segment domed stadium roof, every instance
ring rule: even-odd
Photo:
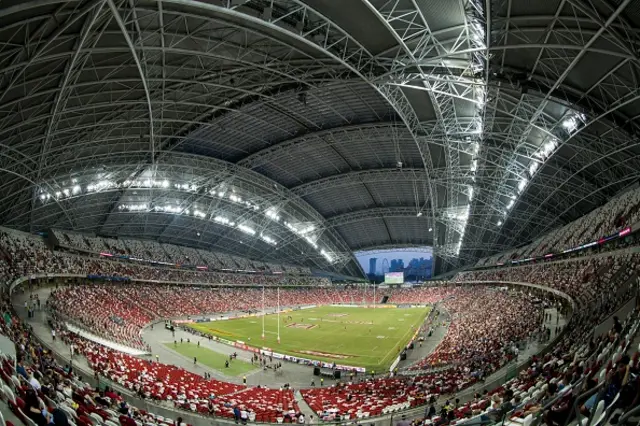
[[[433,245],[437,271],[449,269],[518,244],[583,215],[639,179],[638,114],[640,108],[638,47],[640,20],[640,1],[514,0],[351,0],[347,1],[293,0],[93,0],[89,1],[11,0],[0,2],[0,223],[23,230],[70,229],[112,236],[132,236],[225,251],[249,257],[289,262],[356,275],[363,273],[351,253],[356,250],[394,246]]]

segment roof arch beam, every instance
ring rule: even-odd
[[[313,17],[325,24],[320,31],[327,36],[312,38],[308,36],[319,36],[317,22],[313,29],[305,28],[306,21],[302,23],[303,30],[299,33],[295,33],[285,28],[283,18],[274,18],[268,14],[264,14],[260,17],[251,16],[217,6],[198,4],[202,9],[236,18],[241,17],[245,20],[254,23],[292,38],[298,40],[341,63],[378,91],[393,107],[410,130],[421,153],[425,166],[428,171],[433,170],[433,164],[427,147],[422,145],[423,136],[420,135],[418,130],[419,122],[418,116],[400,89],[396,87],[376,85],[372,80],[374,68],[379,67],[386,67],[359,43],[341,28],[321,14],[298,0],[294,0],[298,11],[304,16]],[[347,44],[337,44],[333,42],[332,34],[338,34],[342,40],[346,40]],[[434,192],[429,186],[429,198],[434,201]],[[177,4],[182,2],[178,0],[167,0],[167,4]]]
[[[608,146],[602,143],[601,151],[599,155],[591,155],[578,149],[572,160],[577,157],[580,167],[574,171],[571,177],[574,177],[580,173],[582,173],[590,167],[605,159],[621,153],[628,149],[634,148],[640,146],[640,141],[637,137],[634,139],[624,132],[611,125],[607,131],[599,135],[600,142],[605,142],[608,134],[613,133],[617,133],[615,140],[607,141],[611,144]],[[632,95],[631,99],[622,99],[618,102],[610,106],[608,110],[598,116],[594,117],[573,133],[564,143],[568,143],[575,138],[591,125],[602,122],[602,118],[606,117],[610,112],[614,111],[624,105],[634,102],[640,98],[639,94]],[[546,197],[542,202],[544,204],[555,195],[565,185],[568,180],[558,186],[551,188]]]
[[[237,92],[248,96],[275,102],[277,100],[268,94],[268,92],[238,87],[207,80],[189,80],[181,78],[169,77],[163,79],[151,77],[147,79],[150,83],[160,83],[165,82],[175,84],[170,88],[174,91],[179,91],[184,88],[190,88],[190,86],[198,86],[216,89],[225,89],[233,92]],[[103,85],[127,83],[134,83],[139,81],[139,79],[131,78],[111,78],[93,81],[86,81],[67,86],[68,91]],[[60,90],[57,88],[53,88],[40,91],[34,91],[26,94],[22,97],[16,98],[3,104],[4,107],[9,107],[31,99],[55,94]],[[49,80],[49,76],[25,82],[25,85],[39,85]],[[91,72],[111,71],[114,67],[99,67],[90,69]],[[103,92],[88,92],[84,91],[81,96],[83,98],[90,96],[100,96]],[[131,91],[131,89],[111,90],[110,93],[119,94],[125,94]],[[341,80],[332,79],[331,82],[339,82],[345,85],[348,85],[354,81],[349,79]],[[274,82],[273,87],[279,87],[291,84],[290,81]],[[225,95],[222,93],[210,92],[208,95],[212,97]],[[152,102],[157,103],[162,102],[162,99],[152,99]],[[264,84],[256,85],[256,88],[264,88]],[[226,108],[230,111],[236,109]],[[206,96],[203,92],[200,96]]]
[[[114,18],[117,23],[128,46],[139,73],[139,74],[146,98],[149,117],[149,135],[152,167],[155,167],[155,150],[154,123],[154,116],[150,90],[145,69],[143,69],[143,64],[136,50],[136,48],[128,32],[124,22],[113,0],[106,0],[112,13]]]
[[[341,188],[355,185],[394,181],[426,183],[429,179],[423,168],[383,168],[379,169],[370,169],[354,171],[333,175],[301,184],[289,189],[298,196],[305,197],[311,195],[317,192],[331,188]],[[441,183],[446,181],[448,169],[435,169],[435,175],[431,179]]]
[[[453,98],[475,98],[473,59],[471,56],[466,57],[466,66],[463,71],[468,77],[461,78],[450,70],[444,60],[432,66],[440,68],[444,77],[442,82],[432,82],[427,78],[431,73],[423,62],[423,58],[459,50],[464,41],[471,40],[470,25],[467,21],[466,11],[462,2],[460,4],[465,25],[459,39],[450,49],[446,49],[433,35],[429,24],[419,4],[414,0],[407,7],[406,2],[392,1],[377,7],[368,0],[364,3],[387,29],[401,47],[395,58],[394,64],[406,63],[418,70],[421,80],[419,84],[427,89],[436,117],[436,123],[433,127],[431,137],[435,136],[443,140],[446,163],[449,168],[456,168],[460,166],[459,143],[450,141],[454,134],[478,128],[475,119],[466,127],[460,122]],[[452,184],[446,186],[447,200],[454,200],[461,194],[467,195],[474,189],[460,189]],[[430,179],[427,186],[431,195],[431,207],[436,208],[439,200]],[[479,132],[474,132],[468,136],[466,144],[470,147],[479,142]],[[453,244],[453,233],[450,226],[445,227],[445,244]],[[407,39],[416,37],[417,34],[420,38],[412,49],[407,43]],[[427,169],[429,176],[433,170],[432,163]],[[466,56],[458,52],[457,58]],[[474,118],[478,115],[474,111]]]
[[[360,222],[364,221],[388,218],[406,218],[411,217],[424,221],[426,227],[434,227],[430,215],[417,215],[415,208],[406,206],[398,206],[396,207],[383,207],[363,209],[341,214],[328,218],[328,225],[332,227],[338,227]],[[467,205],[460,205],[458,206],[452,206],[433,212],[437,222],[446,222],[452,220],[450,216],[459,214]]]
[[[433,227],[430,214],[418,216],[415,207],[379,207],[377,208],[369,208],[350,212],[331,217],[329,218],[327,223],[331,227],[339,227],[363,221],[378,219],[383,220],[386,218],[392,218],[401,217],[399,218],[411,217],[418,218],[424,221],[426,227]]]
[[[577,52],[572,58],[568,58],[566,67],[558,71],[557,75],[553,74],[548,70],[550,74],[549,78],[553,77],[554,83],[546,90],[546,94],[542,99],[538,99],[536,104],[529,106],[520,109],[520,113],[530,118],[528,124],[523,126],[519,124],[511,127],[510,132],[515,143],[514,153],[518,151],[531,132],[535,123],[541,121],[541,117],[548,104],[551,100],[554,93],[589,50],[606,30],[609,25],[614,22],[619,15],[625,8],[629,4],[630,0],[624,0],[607,19],[606,22],[601,23],[598,29]],[[551,30],[546,33],[544,43],[542,43],[540,51],[532,68],[529,74],[535,74],[538,67],[542,62],[542,54],[544,49],[552,49],[553,47],[546,44],[552,31]],[[557,19],[564,6],[566,0],[563,0],[556,9],[555,19]],[[476,239],[483,239],[485,234],[481,232],[476,235]],[[523,92],[520,107],[524,105],[526,95]],[[486,220],[481,228],[487,229],[490,225]],[[489,204],[498,203],[497,196]],[[558,126],[559,122],[552,124],[552,129]],[[557,23],[554,18],[551,28]],[[540,208],[539,205],[536,210]]]
[[[587,90],[583,90],[572,86],[565,82],[558,85],[553,95],[550,96],[550,101],[567,107],[576,110],[582,110],[586,112],[603,112],[607,106],[603,101],[595,97],[592,92],[621,68],[629,63],[631,59],[623,59],[615,65]],[[555,83],[543,75],[539,74],[530,74],[527,82],[527,93],[532,97],[539,97],[544,98],[546,93]],[[516,73],[526,73],[527,70],[510,67],[506,70]],[[617,116],[625,122],[630,120],[631,118],[617,111]],[[633,83],[629,82],[628,87],[633,87]]]
[[[322,130],[318,132],[308,133],[299,136],[292,139],[286,140],[253,153],[238,162],[238,165],[250,168],[255,168],[268,162],[270,158],[277,157],[283,152],[292,147],[300,144],[315,143],[319,140],[330,137],[335,138],[334,133],[341,132],[346,135],[351,132],[361,132],[369,130],[390,131],[394,129],[400,129],[404,130],[406,126],[393,122],[376,122],[374,123],[365,123],[340,127],[336,127]],[[436,119],[424,121],[420,124],[425,128],[432,128],[436,123]],[[447,146],[438,140],[431,138],[430,143],[440,146]],[[468,153],[467,149],[461,146],[455,146],[453,147],[462,153]],[[362,134],[362,138],[369,137]],[[472,134],[471,129],[467,133]],[[465,133],[459,133],[460,137]]]
[[[352,124],[323,129],[316,132],[310,132],[295,137],[291,139],[285,140],[250,154],[236,163],[240,166],[252,169],[258,167],[268,161],[268,158],[274,157],[278,157],[280,153],[298,145],[310,143],[316,143],[319,141],[326,141],[325,138],[335,138],[337,134],[347,135],[351,133],[361,133],[368,130],[375,131],[383,131],[395,128],[406,129],[404,125],[389,121],[390,122],[380,122],[356,124]],[[360,138],[366,138],[363,134]]]

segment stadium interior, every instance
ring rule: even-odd
[[[608,426],[640,425],[640,0],[3,0],[0,11],[0,426],[192,426],[266,424],[405,426]]]

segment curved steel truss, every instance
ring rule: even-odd
[[[535,3],[516,0],[437,0],[426,3],[413,0],[358,0],[341,4],[295,0],[188,1],[184,0],[79,0],[71,2],[35,0],[0,5],[0,217],[3,224],[30,231],[59,227],[113,235],[126,235],[222,249],[249,256],[291,261],[357,275],[362,272],[350,252],[359,247],[428,244],[448,268],[517,245],[578,217],[600,205],[640,177],[637,114],[639,103],[638,13],[631,0],[605,1],[553,0]],[[222,186],[236,190],[244,205],[212,189]]]

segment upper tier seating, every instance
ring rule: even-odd
[[[54,229],[53,232],[61,246],[83,251],[90,251],[96,253],[105,251],[117,254],[131,256],[138,259],[166,262],[174,264],[181,264],[207,266],[211,269],[232,269],[274,272],[285,272],[295,275],[311,275],[310,269],[305,267],[275,265],[218,252],[210,252],[171,244],[145,240],[107,238],[103,237],[94,237],[73,232]]]
[[[640,188],[635,188],[619,195],[603,206],[576,220],[564,226],[551,231],[525,246],[505,253],[499,253],[479,260],[475,266],[494,265],[499,262],[503,262],[512,258],[526,258],[540,256],[549,253],[557,253],[563,250],[579,246],[613,234],[640,221]]]

